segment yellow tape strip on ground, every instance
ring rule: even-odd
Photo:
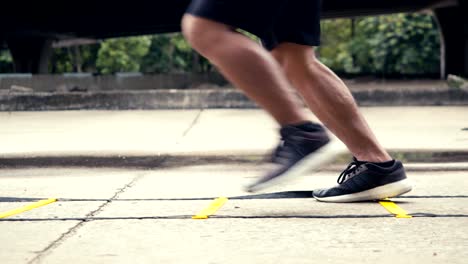
[[[0,214],[0,219],[3,218],[5,218],[18,214],[46,205],[57,201],[57,199],[53,198],[49,198],[51,199],[41,200],[39,201],[19,208],[8,211],[1,213]]]
[[[410,215],[403,209],[390,200],[386,200],[388,199],[379,201],[380,205],[382,205],[386,210],[395,215],[396,218],[412,218],[412,216]]]
[[[193,216],[192,215],[192,219],[206,219],[210,216],[212,215],[224,205],[228,200],[228,198],[224,197],[221,197],[214,199],[214,201],[206,208],[201,211],[197,214]]]

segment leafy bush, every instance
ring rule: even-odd
[[[385,75],[393,75],[397,74],[408,75],[433,74],[439,72],[440,56],[440,46],[438,30],[432,16],[423,14],[398,14],[356,19],[353,27],[352,21],[348,19],[343,19],[324,21],[322,25],[323,34],[323,46],[318,49],[322,61],[334,70],[349,73],[353,73]]]

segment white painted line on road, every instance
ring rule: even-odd
[[[207,207],[192,217],[192,219],[206,219],[220,209],[228,200],[228,198],[224,197],[220,197],[215,199],[214,199],[212,203]]]
[[[383,206],[386,210],[395,215],[396,218],[412,218],[412,216],[410,215],[403,209],[390,200],[387,199],[379,201],[379,204]]]
[[[25,212],[45,205],[50,204],[57,201],[58,200],[54,198],[50,198],[50,199],[43,200],[33,203],[27,205],[19,208],[0,213],[0,219],[2,218],[6,218],[11,216]]]

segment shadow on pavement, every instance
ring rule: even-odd
[[[231,200],[249,200],[272,199],[302,199],[313,198],[313,191],[287,191],[281,192],[260,194],[240,196],[228,197]],[[147,201],[189,201],[212,200],[218,197],[192,197],[190,198],[150,198],[118,199],[102,199],[68,198],[57,198],[57,202],[92,202],[101,201],[106,202],[110,201],[115,202],[124,202]],[[393,199],[453,199],[468,198],[468,195],[411,195],[396,197]],[[29,202],[33,202],[48,198],[42,197],[0,197],[0,203]],[[406,201],[397,200],[398,204],[410,203]],[[374,203],[371,201],[369,202],[358,202],[361,203]]]

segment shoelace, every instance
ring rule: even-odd
[[[364,163],[359,161],[355,158],[353,156],[353,160],[347,167],[339,176],[337,180],[337,183],[340,184],[344,183],[345,181],[360,172],[360,165],[364,164]]]

